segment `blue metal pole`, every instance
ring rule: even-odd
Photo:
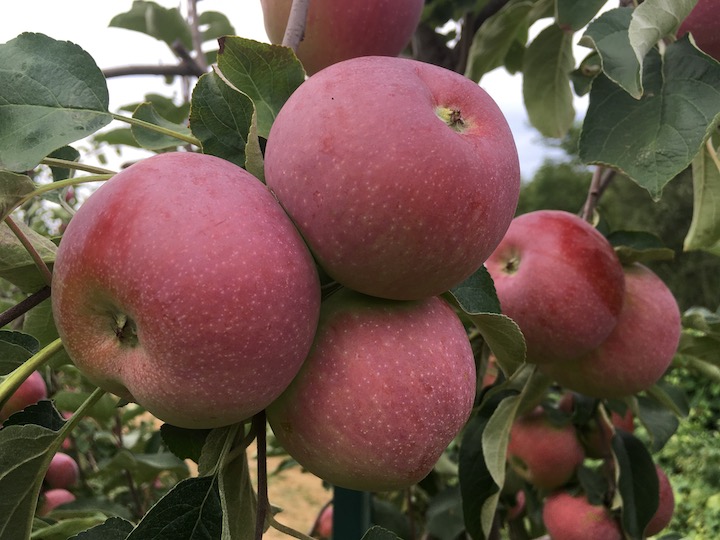
[[[370,493],[334,487],[333,500],[333,540],[360,540],[371,524],[371,508]]]

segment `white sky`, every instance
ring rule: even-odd
[[[0,0],[2,14],[0,28],[0,43],[5,43],[25,31],[40,32],[56,39],[69,40],[79,45],[90,54],[101,68],[106,68],[134,64],[175,64],[177,60],[165,44],[141,33],[107,27],[113,16],[130,9],[133,0],[72,0],[68,1],[48,0]],[[529,179],[550,151],[539,143],[540,135],[529,126],[522,100],[521,77],[508,75],[503,69],[498,69],[483,77],[481,86],[494,98],[505,115],[514,134],[519,153],[523,178]],[[238,35],[267,42],[259,0],[204,0],[198,4],[201,11],[218,11],[224,13],[233,25]],[[108,80],[111,110],[116,111],[120,106],[140,101],[145,93],[154,92],[169,95],[178,88],[165,86],[162,77],[150,76],[112,78]],[[179,7],[180,0],[155,0],[166,7]],[[587,101],[577,99],[576,106],[579,116],[584,113]]]

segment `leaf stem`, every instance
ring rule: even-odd
[[[63,348],[62,340],[58,338],[46,346],[9,374],[5,380],[0,385],[0,407],[5,402],[33,372],[41,367],[57,352]]]
[[[714,146],[712,141],[712,137],[706,141],[706,148],[709,156],[717,168],[720,173],[720,159]]]
[[[150,130],[168,136],[175,138],[189,144],[201,147],[201,143],[197,138],[180,133],[139,119],[111,113],[113,119]]]
[[[82,171],[95,174],[115,174],[115,172],[104,168],[88,165],[73,161],[56,158],[45,157],[40,163],[52,167],[56,167]]]
[[[300,43],[304,36],[307,20],[307,16],[309,4],[309,0],[293,0],[285,32],[283,38],[282,45],[290,48],[296,53]]]
[[[43,301],[50,297],[50,292],[51,290],[49,286],[45,286],[24,299],[14,306],[0,313],[0,328],[8,324],[38,305]]]
[[[23,205],[32,199],[45,193],[58,189],[62,189],[69,186],[73,186],[81,184],[109,180],[115,174],[103,174],[99,175],[92,175],[77,177],[41,185],[37,186],[35,190],[21,198],[12,208],[8,209],[8,212],[12,212],[15,209]]]
[[[50,286],[52,282],[52,273],[49,268],[25,233],[20,229],[11,216],[6,216],[5,222],[18,239],[29,254],[40,272],[46,285]]]
[[[280,523],[270,514],[267,519],[270,525],[275,529],[287,535],[300,540],[315,540],[315,539],[281,523]]]

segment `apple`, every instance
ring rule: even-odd
[[[570,365],[544,364],[539,366],[542,371],[566,388],[594,397],[605,398],[622,398],[650,388],[660,379],[669,366],[678,347],[681,331],[680,312],[672,293],[657,275],[645,266],[637,263],[624,268],[626,288],[622,312],[615,328],[602,345]]]
[[[60,506],[75,501],[76,499],[75,495],[66,489],[60,488],[56,489],[49,489],[43,493],[39,507],[37,511],[38,516],[42,517],[48,515],[51,511]]]
[[[511,223],[505,236],[486,262],[486,266],[493,279],[503,313],[515,321],[525,337],[527,348],[527,361],[534,363],[564,363],[590,352],[606,339],[617,323],[623,304],[624,280],[622,267],[612,247],[605,237],[583,219],[571,213],[555,210],[541,210],[517,216]]]
[[[91,381],[106,390],[142,406],[163,421],[185,428],[212,428],[242,421],[262,410],[282,392],[297,373],[310,348],[319,316],[320,290],[316,266],[300,235],[267,188],[243,169],[217,157],[189,152],[171,152],[153,156],[124,169],[92,194],[73,217],[60,243],[53,273],[52,309],[60,336],[72,361]]]
[[[53,456],[45,475],[45,483],[50,489],[64,488],[68,488],[76,484],[79,478],[79,468],[77,462],[70,456],[62,452],[56,452]]]
[[[645,529],[645,536],[651,536],[655,535],[667,527],[671,521],[674,512],[675,504],[672,487],[666,474],[660,467],[656,465],[656,469],[659,483],[659,501],[658,508]]]
[[[348,289],[342,289],[323,301],[317,335],[311,351],[300,372],[287,389],[267,410],[267,418],[280,445],[303,467],[329,483],[350,489],[372,491],[403,489],[420,481],[430,472],[446,447],[458,433],[469,417],[475,396],[476,375],[472,349],[461,321],[445,301],[438,297],[412,301],[394,301],[367,296]]]
[[[303,64],[307,73],[312,74],[330,65],[346,59],[369,55],[398,56],[409,42],[419,22],[425,0],[347,0],[340,2],[336,0],[312,0],[309,5],[304,34],[296,53]],[[282,44],[293,0],[261,0],[266,32],[272,43]]]
[[[321,510],[317,518],[313,528],[312,536],[324,540],[329,540],[332,538],[333,522],[333,506],[331,503],[324,506]]]
[[[304,236],[320,265],[333,279],[350,288],[369,295],[400,300],[413,300],[437,295],[457,285],[478,269],[503,237],[516,208],[520,182],[518,155],[508,124],[492,98],[474,82],[454,72],[409,59],[385,57],[363,57],[338,63],[309,78],[297,89],[281,109],[269,133],[265,158],[265,179]]]
[[[720,3],[716,0],[698,0],[694,8],[681,24],[678,30],[677,35],[681,37],[687,33],[691,33],[698,47],[711,57],[720,60],[720,33],[717,32],[720,27]]]
[[[507,515],[507,519],[510,521],[519,519],[522,516],[526,509],[526,496],[524,491],[520,489],[515,495],[515,500],[513,505],[508,508]]]
[[[622,540],[624,536],[617,521],[606,507],[591,504],[584,495],[575,496],[563,491],[559,491],[548,496],[545,500],[542,513],[544,524],[552,540]]]
[[[574,426],[569,421],[559,422],[549,416],[542,407],[538,406],[530,412],[515,419],[511,428],[507,451],[507,461],[518,475],[537,488],[544,490],[553,490],[569,482],[583,461],[585,456]]]
[[[11,415],[41,400],[47,398],[47,386],[42,376],[39,372],[35,371],[25,380],[9,398],[0,410],[0,423],[7,419]]]

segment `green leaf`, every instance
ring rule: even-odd
[[[192,429],[182,428],[165,423],[161,426],[160,431],[163,440],[170,451],[180,459],[190,459],[197,463],[199,462],[202,449],[207,437],[211,430],[209,429]]]
[[[641,73],[644,58],[651,49],[655,47],[658,42],[666,36],[674,34],[681,23],[687,16],[696,4],[697,0],[645,0],[633,10],[631,21],[629,27],[629,41],[638,61]]]
[[[58,391],[53,395],[53,399],[58,410],[73,412],[77,410],[90,396],[90,392],[75,390],[63,390]],[[107,422],[113,418],[117,410],[117,399],[109,394],[102,396],[88,411],[86,415],[102,423]]]
[[[222,531],[222,514],[216,478],[211,476],[186,479],[180,482],[152,507],[133,531],[127,536],[125,540],[220,540]]]
[[[570,77],[575,93],[579,96],[583,96],[590,92],[592,83],[596,76],[602,72],[601,58],[597,52],[593,51],[583,59],[578,68],[571,72]]]
[[[398,536],[392,532],[379,526],[373,526],[364,534],[361,540],[401,540]]]
[[[612,447],[616,463],[616,471],[618,489],[622,500],[622,518],[623,529],[633,538],[642,538],[644,529],[657,510],[659,499],[658,493],[659,485],[655,466],[651,456],[643,443],[636,436],[618,429],[612,440]]]
[[[606,0],[556,0],[556,22],[562,29],[567,30],[577,31],[583,28],[593,19],[600,9],[606,4]]]
[[[606,238],[614,248],[617,255],[623,265],[630,265],[636,262],[646,263],[651,261],[670,260],[674,259],[674,251],[666,247],[658,236],[652,233],[645,231],[628,231],[623,230],[610,233]]]
[[[125,145],[139,148],[140,146],[133,136],[131,128],[119,128],[97,134],[92,138],[97,142],[104,142],[110,145],[116,146],[117,145]]]
[[[66,160],[66,161],[77,162],[80,160],[80,152],[71,146],[64,146],[48,154],[48,157]],[[54,181],[60,181],[71,177],[71,175],[74,171],[64,167],[50,167]]]
[[[428,533],[439,540],[457,540],[465,529],[461,496],[459,486],[452,486],[445,489],[430,500],[426,515]]]
[[[493,281],[485,266],[481,266],[477,271],[464,281],[449,291],[459,307],[466,313],[470,315],[486,313],[501,314],[500,305],[496,292]]]
[[[110,21],[109,26],[141,32],[166,43],[170,48],[178,39],[187,50],[192,50],[192,41],[190,28],[183,16],[177,8],[165,8],[154,2],[136,0],[129,11],[117,15]]]
[[[527,48],[523,61],[523,97],[531,124],[546,137],[563,137],[573,125],[575,117],[572,92],[570,86],[570,74],[575,64],[572,52],[572,35],[563,31],[557,25],[553,24],[542,31]]]
[[[526,346],[524,338],[517,324],[507,316],[488,313],[471,316],[471,319],[496,357],[498,364],[507,376],[513,373],[525,362]]]
[[[226,81],[236,89],[248,96],[254,104],[257,112],[258,135],[267,139],[272,124],[281,107],[298,86],[304,81],[305,75],[303,67],[290,48],[263,43],[239,37],[221,38],[218,59],[218,68]]]
[[[223,515],[223,537],[234,540],[254,540],[257,502],[256,493],[252,484],[249,470],[249,466],[246,451],[228,463],[228,451],[223,455],[223,465],[218,480],[219,490]]]
[[[33,336],[19,332],[7,330],[0,330],[0,375],[5,375],[11,372],[22,364],[34,354],[36,353],[35,346],[37,342]]]
[[[683,250],[688,251],[713,248],[720,244],[720,160],[718,160],[718,150],[713,148],[712,153],[706,144],[692,161],[693,193],[693,212],[691,224],[684,241]]]
[[[204,153],[222,158],[244,168],[247,159],[246,150],[250,141],[254,110],[253,103],[247,95],[232,88],[223,82],[217,74],[209,73],[200,77],[193,91],[190,118],[190,126],[193,133],[201,142]]]
[[[133,137],[144,148],[152,150],[160,150],[170,148],[175,148],[183,142],[177,138],[159,133],[150,129],[136,125],[132,125],[131,129]],[[191,134],[190,129],[184,125],[171,122],[160,116],[151,103],[147,102],[139,105],[132,115],[134,118],[168,129],[186,136]]]
[[[639,99],[643,94],[640,64],[631,47],[628,33],[632,15],[633,8],[628,7],[614,9],[606,12],[590,24],[578,44],[594,48],[601,57],[601,62],[605,76],[618,85],[635,98]]]
[[[133,524],[130,522],[118,517],[111,517],[101,524],[70,538],[69,540],[125,540],[128,535],[133,529]]]
[[[25,171],[33,168],[52,151],[91,134],[108,124],[112,120],[108,110],[108,91],[104,76],[89,54],[73,43],[54,40],[42,34],[24,33],[0,47],[0,103],[0,124],[3,128],[0,137],[0,168],[16,171]]]
[[[677,430],[679,426],[679,421],[676,415],[663,404],[659,401],[650,397],[638,396],[639,413],[638,417],[650,436],[652,443],[651,451],[656,452],[663,448],[667,442]]]
[[[203,42],[214,40],[224,36],[233,35],[236,33],[234,27],[229,21],[226,15],[222,13],[214,11],[207,11],[200,14],[198,21],[202,29],[202,38]]]
[[[44,400],[12,416],[0,431],[0,494],[0,540],[13,540],[30,537],[34,513],[42,481],[50,461],[62,442],[57,434],[63,422],[49,401]],[[34,419],[46,417],[50,419],[42,425],[29,423],[22,424],[29,417]]]
[[[59,337],[57,329],[54,322],[52,311],[51,300],[47,299],[40,303],[25,314],[22,328],[25,333],[34,336],[39,342],[41,347],[48,345]],[[65,349],[62,348],[50,358],[49,363],[54,369],[62,365],[72,363]]]
[[[45,285],[44,280],[28,252],[4,221],[0,226],[0,277],[12,283],[27,292],[34,292]],[[43,261],[50,265],[54,262],[57,248],[50,240],[31,229],[20,221],[16,221],[16,225],[23,231],[40,255]]]
[[[103,485],[111,485],[112,480],[124,482],[122,475],[128,470],[137,482],[151,482],[161,473],[168,471],[182,475],[188,475],[187,465],[172,453],[168,452],[149,454],[136,454],[127,449],[120,449],[110,460],[101,464],[97,476],[103,480]]]
[[[528,15],[533,6],[533,2],[526,0],[507,3],[502,9],[482,23],[475,34],[469,51],[465,76],[475,81],[479,81],[484,74],[503,65],[508,54],[513,44],[519,41],[524,46],[529,26]]]
[[[2,220],[9,215],[23,198],[34,191],[36,187],[32,180],[28,176],[4,170],[0,170],[0,216]]]
[[[580,139],[580,158],[587,163],[608,165],[621,171],[647,190],[656,199],[660,197],[663,186],[687,167],[709,137],[720,118],[720,64],[695,48],[686,36],[667,47],[663,58],[653,49],[646,58],[644,73],[645,95],[639,100],[634,99],[606,77],[599,75],[593,83],[589,105]]]
[[[67,540],[69,537],[101,523],[106,519],[106,515],[95,512],[93,516],[85,517],[74,517],[66,519],[62,519],[56,523],[47,527],[32,532],[31,540]]]

